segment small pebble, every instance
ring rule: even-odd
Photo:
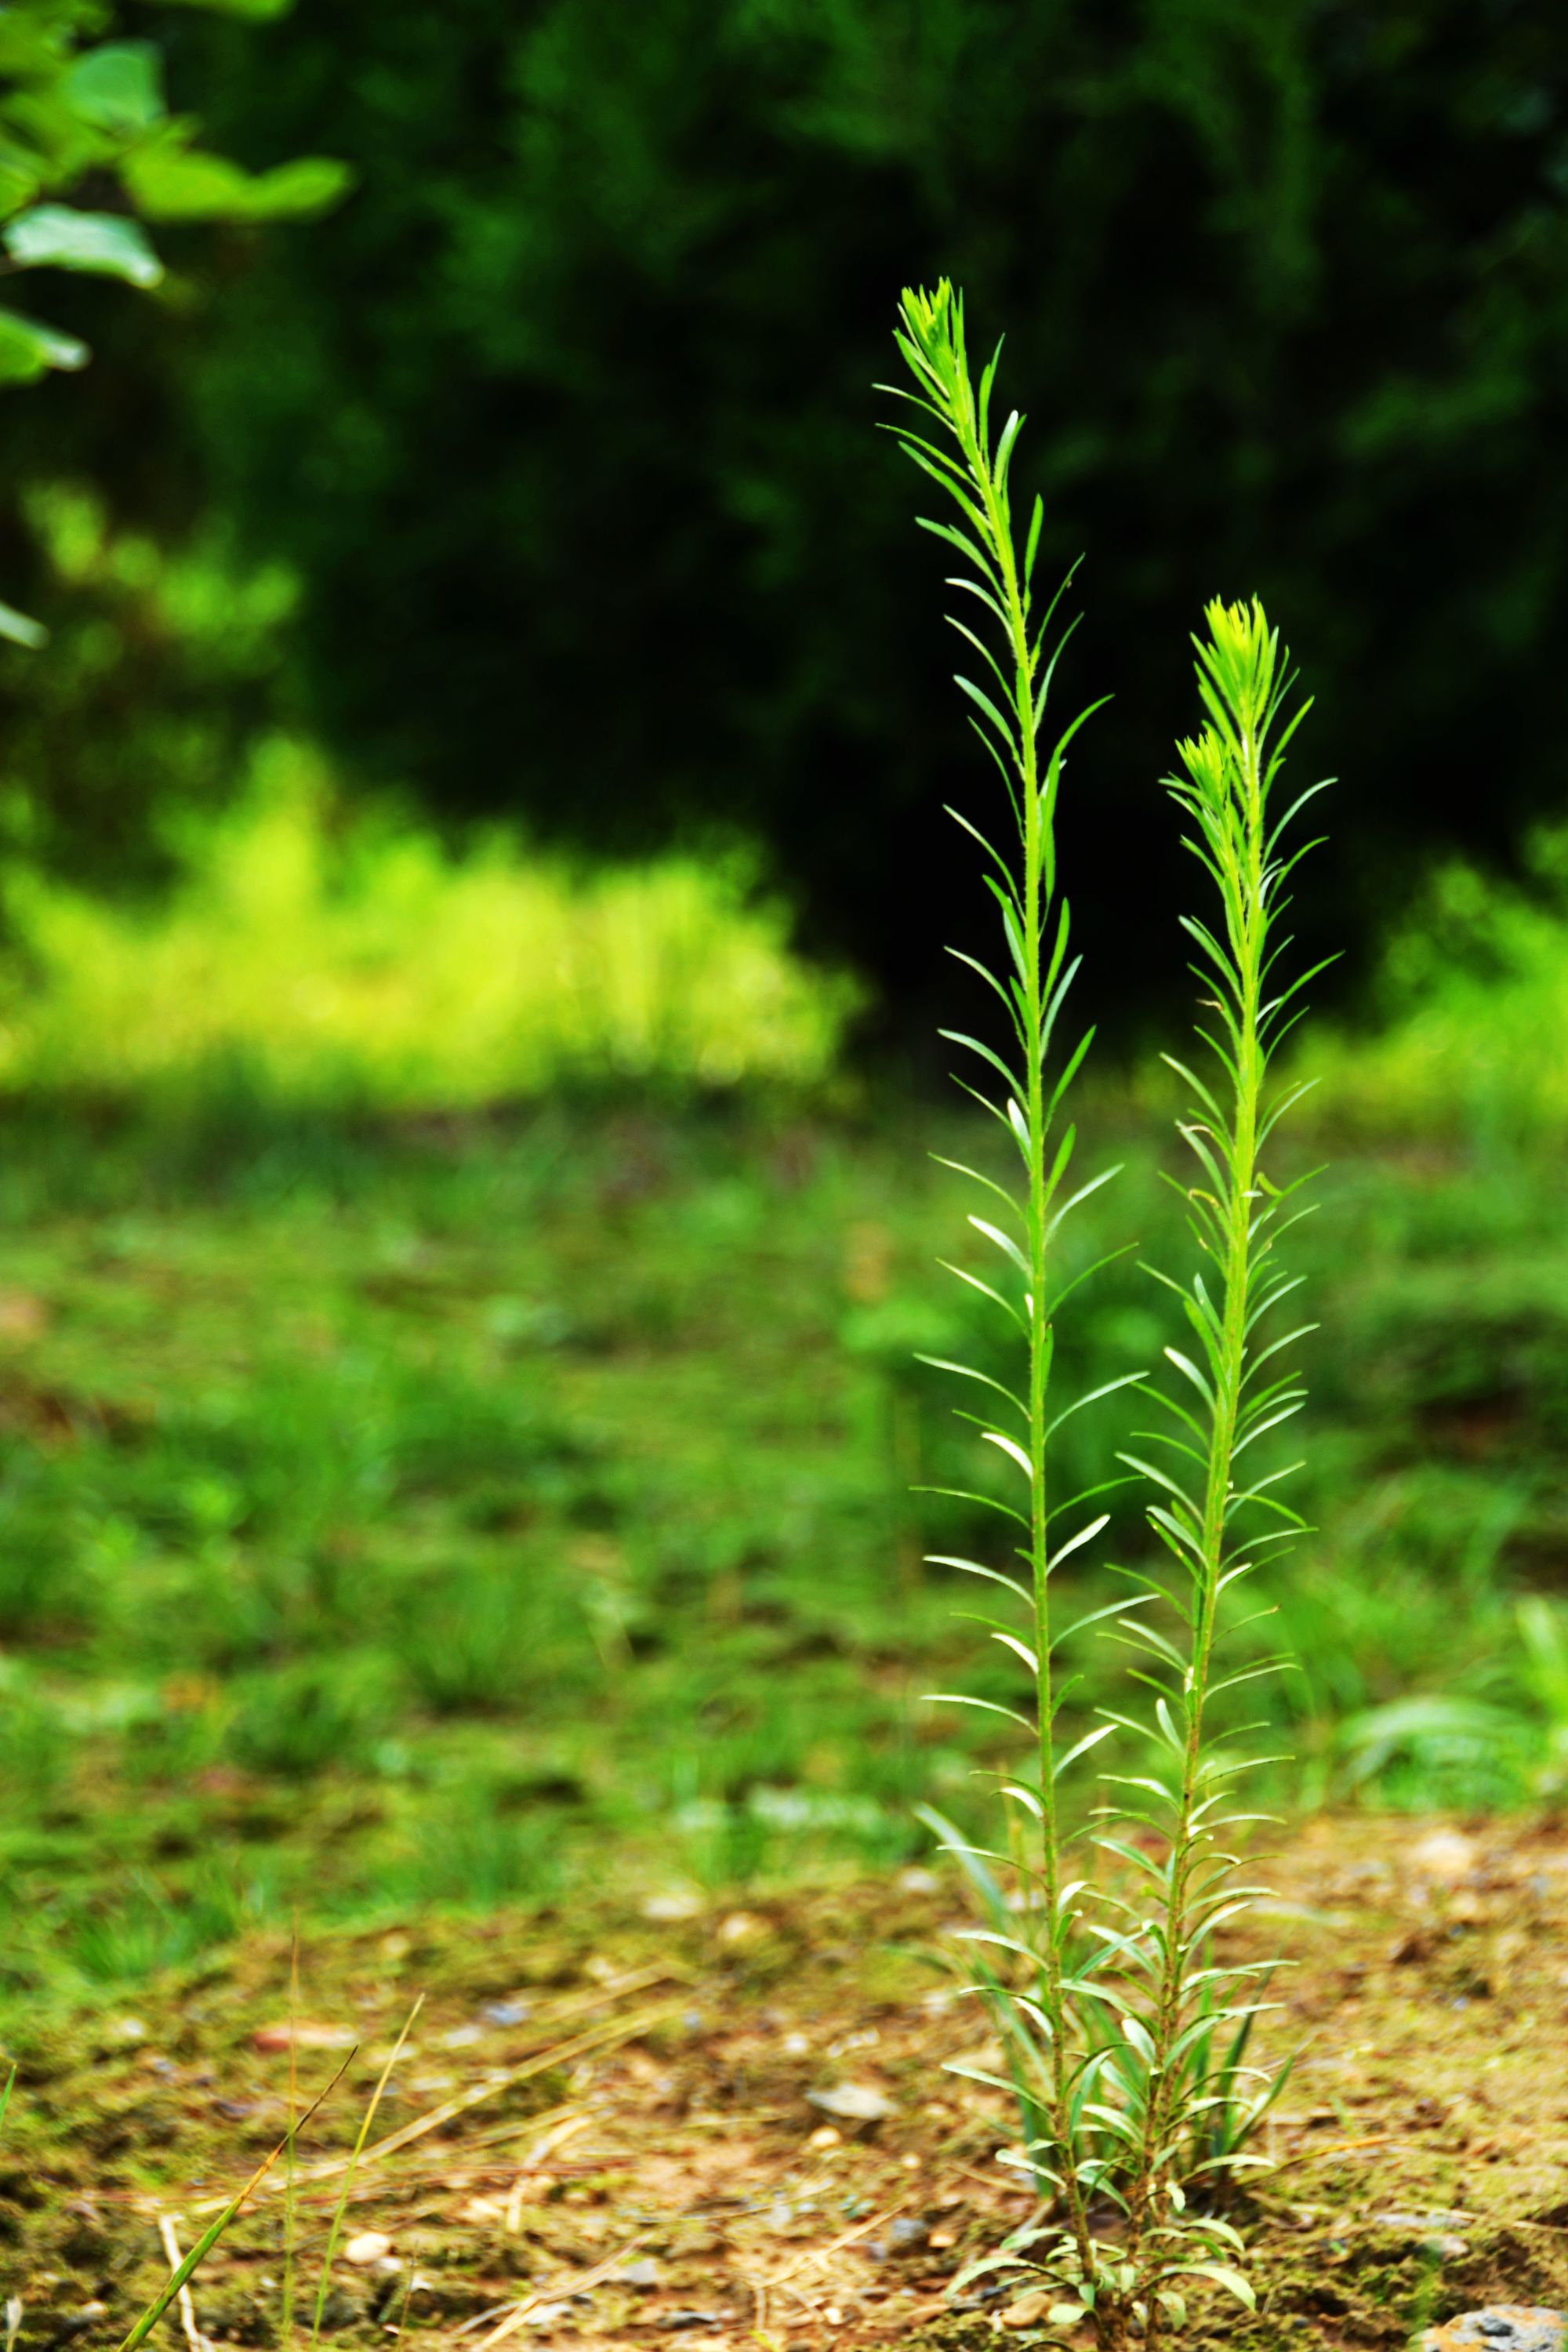
[[[879,2261],[899,2253],[923,2247],[930,2242],[930,2228],[926,2222],[912,2216],[903,2215],[893,2218],[885,2236],[871,2241],[864,2250],[871,2258]]]
[[[351,2264],[368,2266],[379,2263],[391,2253],[393,2242],[386,2234],[376,2231],[367,2231],[351,2238],[343,2247],[344,2259]]]
[[[1452,1830],[1439,1829],[1422,1837],[1408,1849],[1407,1861],[1418,1874],[1440,1885],[1454,1886],[1474,1866],[1478,1852],[1472,1840]]]
[[[57,2343],[68,2341],[83,2333],[97,2326],[109,2314],[109,2306],[101,2301],[93,2301],[70,2310],[55,2315],[52,2321],[52,2331]]]
[[[517,2000],[505,2000],[485,2003],[479,2014],[486,2024],[496,2028],[512,2028],[524,2024],[531,2013],[531,2004]]]
[[[1421,2339],[1422,2352],[1564,2352],[1568,2343],[1568,2315],[1540,2306],[1497,2305],[1460,2315],[1426,2331]]]
[[[691,1891],[673,1890],[650,1895],[642,1906],[643,1917],[653,1923],[678,1923],[700,1916],[705,1907],[702,1896]]]
[[[1461,2233],[1469,2216],[1451,2211],[1387,2210],[1372,2216],[1373,2227],[1403,2232],[1416,2242],[1424,2249],[1447,2260],[1458,2260],[1469,2252],[1469,2242]]]
[[[894,2103],[874,2086],[850,2083],[806,2093],[808,2103],[837,2120],[868,2125],[883,2121],[895,2112]]]

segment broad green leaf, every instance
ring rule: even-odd
[[[4,230],[4,242],[13,260],[24,268],[53,266],[75,271],[115,277],[144,289],[156,285],[163,278],[163,267],[138,223],[119,215],[81,212],[68,206],[48,204],[33,207],[12,220]]]
[[[88,346],[78,339],[15,311],[0,309],[0,385],[35,383],[50,370],[75,371],[86,365],[89,356]]]
[[[76,60],[64,79],[65,94],[77,113],[85,121],[104,130],[129,134],[148,131],[164,118],[161,55],[154,44],[129,41],[106,44],[84,53]]]
[[[187,221],[216,219],[258,222],[315,216],[340,200],[353,182],[348,165],[326,157],[301,158],[260,173],[249,173],[226,158],[184,148],[171,139],[127,158],[121,172],[125,186],[141,213],[152,220]]]

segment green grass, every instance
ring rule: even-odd
[[[70,1985],[127,1983],[267,1920],[559,1895],[584,1878],[656,1889],[914,1856],[920,1799],[963,1813],[985,1727],[918,1704],[974,1653],[958,1595],[919,1556],[989,1539],[981,1514],[907,1493],[912,1482],[971,1484],[973,1451],[914,1351],[983,1354],[988,1339],[930,1279],[953,1229],[952,1179],[920,1171],[916,1139],[986,1149],[929,1113],[860,1123],[558,1110],[465,1131],[296,1123],[90,1128],[66,1115],[12,1122],[0,1148],[0,1755],[5,1916],[0,1998],[22,2006]],[[1522,1801],[1560,1770],[1567,1673],[1519,1624],[1521,1596],[1545,1595],[1548,1651],[1568,1566],[1568,1251],[1553,1162],[1424,1150],[1344,1164],[1299,1239],[1324,1328],[1311,1344],[1310,1538],[1279,1581],[1287,1635],[1306,1660],[1274,1702],[1306,1763],[1308,1790],[1394,1803]],[[1126,1260],[1100,1278],[1063,1378],[1103,1376],[1145,1360],[1163,1331],[1155,1292]],[[1142,1129],[1129,1129],[1130,1170],[1074,1246],[1136,1234],[1156,1252],[1172,1214]]]

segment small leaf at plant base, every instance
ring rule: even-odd
[[[3,240],[13,260],[24,268],[53,266],[77,272],[114,277],[144,289],[157,285],[163,276],[163,266],[137,222],[119,215],[81,212],[64,205],[47,204],[33,207],[6,225]]]

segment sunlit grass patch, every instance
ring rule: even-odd
[[[791,953],[784,912],[757,898],[737,856],[671,856],[645,866],[579,871],[498,833],[461,856],[411,822],[339,815],[321,764],[304,745],[275,739],[258,751],[251,793],[233,814],[186,840],[184,877],[166,900],[139,908],[90,897],[30,870],[13,871],[5,892],[13,945],[0,1030],[0,1085],[12,1090],[131,1094],[150,1087],[246,1082],[267,1097],[404,1109],[452,1109],[532,1095],[556,1085],[642,1083],[718,1090],[747,1080],[815,1084],[832,1070],[857,992],[846,979],[811,969]]]

